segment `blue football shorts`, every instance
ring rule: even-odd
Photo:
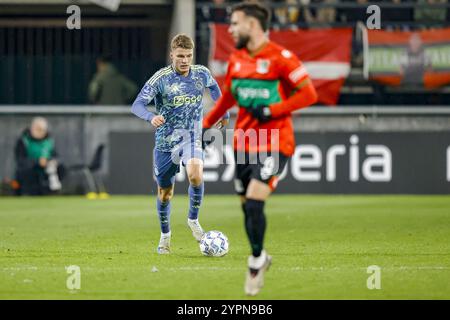
[[[165,152],[154,149],[154,158],[153,168],[155,180],[156,180],[159,187],[163,188],[167,188],[173,185],[175,181],[175,176],[180,170],[180,162],[184,167],[190,159],[195,158],[203,161],[203,151],[200,145],[193,143],[186,143],[178,146],[171,152]]]

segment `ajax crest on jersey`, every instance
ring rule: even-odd
[[[203,90],[203,85],[201,81],[199,80],[195,82],[196,89],[199,90]]]
[[[228,251],[229,247],[229,243],[228,239],[225,234],[216,230],[212,230],[214,231],[209,231],[205,233],[202,237],[200,241],[200,250],[203,255],[207,256],[220,257],[225,255]]]

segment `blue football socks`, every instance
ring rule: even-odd
[[[170,210],[171,208],[170,201],[165,202],[161,202],[159,198],[157,198],[157,209],[159,217],[160,222],[161,230],[162,233],[166,233],[170,232]]]
[[[193,220],[198,219],[199,208],[200,208],[203,197],[204,191],[204,184],[202,181],[202,184],[198,186],[193,186],[192,184],[190,185],[188,190],[190,202],[189,207],[189,219]]]

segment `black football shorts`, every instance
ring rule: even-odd
[[[234,157],[236,165],[235,188],[236,193],[240,195],[245,195],[251,179],[255,179],[267,184],[268,184],[272,191],[276,188],[278,182],[278,178],[281,174],[287,163],[290,158],[279,152],[252,154],[241,152],[237,153],[235,150]]]

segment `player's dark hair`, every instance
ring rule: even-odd
[[[256,18],[259,22],[264,32],[269,28],[270,18],[271,20],[270,10],[266,7],[260,3],[250,2],[244,2],[234,5],[232,8],[231,13],[238,11],[242,11],[246,16],[250,16]]]

